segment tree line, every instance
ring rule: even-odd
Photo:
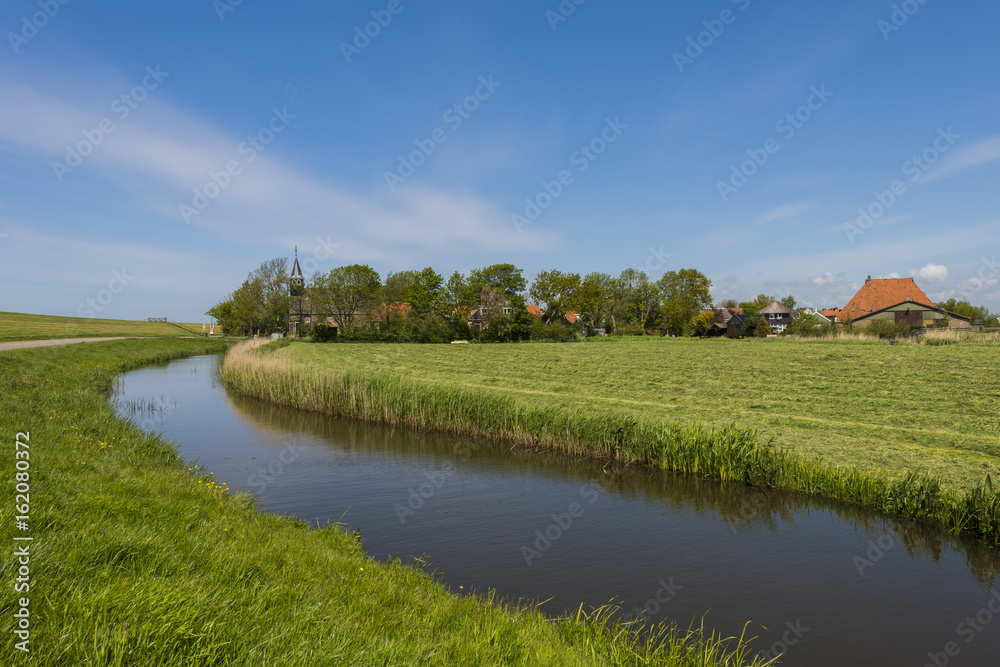
[[[432,268],[387,273],[384,279],[368,265],[355,264],[316,274],[308,283],[298,286],[290,279],[287,259],[275,258],[254,269],[239,288],[208,311],[227,335],[263,335],[288,332],[291,320],[309,315],[313,334],[332,323],[341,339],[354,340],[376,340],[442,342],[458,339],[504,342],[533,339],[567,340],[580,333],[594,333],[599,329],[618,335],[641,335],[651,331],[678,336],[691,332],[696,316],[711,304],[711,281],[695,268],[667,272],[655,281],[643,271],[628,269],[617,275],[595,272],[584,275],[553,270],[539,272],[530,283],[514,264],[500,263],[473,270],[466,274],[456,271],[447,279]],[[528,302],[541,308],[541,318],[529,313]]]
[[[521,269],[504,262],[469,271],[468,275],[456,271],[447,279],[432,268],[387,273],[384,279],[368,265],[352,264],[314,275],[307,283],[298,286],[290,279],[288,259],[277,258],[263,263],[227,298],[206,312],[217,320],[225,334],[241,336],[288,333],[292,319],[300,320],[298,333],[360,341],[441,342],[473,339],[491,343],[537,339],[568,340],[581,333],[592,335],[600,329],[616,335],[706,335],[718,316],[710,310],[712,282],[697,269],[670,270],[655,280],[642,270],[627,269],[616,275],[599,272],[583,274],[549,270],[539,272],[529,284]],[[938,306],[996,327],[997,316],[983,308],[953,299]],[[739,308],[752,318],[775,298],[761,293],[751,301],[724,300],[716,308]],[[798,318],[788,333],[813,333],[829,324],[820,318]],[[743,330],[765,336],[771,331],[761,317]],[[794,310],[797,300],[789,294],[779,301]],[[528,302],[541,308],[541,318],[529,313]]]

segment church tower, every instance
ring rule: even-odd
[[[295,249],[295,258],[291,274],[289,280],[290,284],[289,291],[290,295],[296,297],[301,297],[304,293],[304,277],[301,270],[297,256],[297,243]]]

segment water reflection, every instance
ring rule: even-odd
[[[482,440],[376,426],[276,407],[228,392],[214,380],[215,357],[199,357],[124,374],[118,392],[120,400],[159,406],[146,425],[175,442],[182,457],[215,473],[219,482],[255,495],[262,510],[293,515],[311,523],[337,521],[359,531],[369,555],[425,563],[442,583],[461,593],[494,589],[503,600],[539,600],[547,613],[560,614],[583,603],[595,605],[616,599],[632,617],[651,621],[674,620],[684,625],[705,615],[707,627],[738,636],[749,619],[761,650],[786,653],[781,664],[826,667],[845,665],[922,665],[951,641],[964,641],[955,628],[990,601],[998,569],[997,551],[971,540],[952,537],[932,527],[886,518],[854,506],[823,502],[800,494],[763,491]],[[962,644],[961,665],[993,664],[1000,649],[1000,623],[984,626],[972,643]]]
[[[378,452],[406,457],[421,456],[435,459],[455,457],[457,463],[468,459],[468,452],[474,452],[480,464],[489,462],[511,474],[519,470],[560,480],[575,479],[579,485],[593,484],[622,498],[721,519],[734,534],[744,531],[765,531],[777,535],[779,526],[805,521],[830,519],[872,536],[872,558],[867,551],[858,556],[874,565],[879,559],[878,552],[891,549],[898,540],[910,557],[940,562],[945,551],[957,551],[964,556],[968,568],[982,586],[992,587],[1000,570],[998,551],[972,538],[953,535],[929,525],[900,518],[885,517],[855,505],[818,499],[804,494],[750,488],[657,471],[638,465],[625,466],[614,462],[574,458],[557,452],[516,447],[483,439],[450,436],[392,427],[373,427],[362,422],[334,419],[325,415],[287,409],[245,397],[227,388],[222,388],[232,409],[256,428],[268,434],[308,434],[331,444],[331,449],[343,452]],[[295,447],[291,440],[281,441],[287,449]]]

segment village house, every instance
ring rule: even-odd
[[[781,334],[793,320],[798,317],[798,312],[793,309],[786,306],[775,298],[771,303],[760,310],[759,315],[764,318],[767,323],[770,327],[773,334]]]

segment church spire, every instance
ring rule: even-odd
[[[295,246],[295,257],[292,272],[290,277],[292,280],[296,280],[304,282],[304,277],[301,271],[297,256],[297,243]]]
[[[291,275],[289,276],[290,288],[290,292],[292,296],[301,296],[304,290],[304,285],[305,281],[299,263],[297,256],[297,243],[295,246],[295,257]]]

